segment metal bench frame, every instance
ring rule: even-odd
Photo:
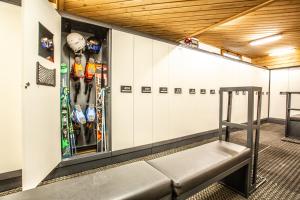
[[[249,164],[249,173],[246,175],[249,176],[243,180],[248,182],[246,183],[239,183],[246,185],[248,188],[246,193],[242,192],[246,198],[248,197],[250,192],[251,193],[265,181],[265,179],[258,184],[257,179],[258,153],[259,149],[260,127],[262,95],[262,88],[250,86],[251,87],[226,87],[220,88],[219,126],[219,140],[230,141],[230,128],[247,129],[247,139],[246,146],[251,149],[252,157]],[[248,99],[247,114],[247,123],[240,124],[231,122],[233,92],[241,92],[247,92]],[[228,93],[227,119],[223,121],[223,101],[224,93]],[[233,189],[236,189],[236,178],[233,177],[225,179],[224,184],[230,187],[234,185]],[[254,121],[254,107],[255,93],[257,93],[257,112],[256,121]],[[225,138],[223,139],[223,126],[225,126]],[[253,140],[253,132],[255,129],[255,137]]]
[[[300,109],[298,108],[293,108],[291,107],[292,95],[300,95],[300,92],[285,92],[282,94],[286,94],[286,113],[285,130],[285,137],[294,137],[300,140],[300,133],[297,134],[297,132],[300,132],[300,122],[295,121],[291,120],[291,111],[300,111]],[[299,136],[297,136],[298,134]]]
[[[217,176],[213,177],[207,181],[182,194],[179,196],[175,196],[177,195],[173,193],[173,199],[179,200],[183,200],[188,198],[211,185],[212,184],[217,182],[220,181],[220,183],[225,185],[234,191],[238,193],[247,198],[248,198],[249,194],[248,188],[249,176],[247,176],[250,172],[250,167],[251,159],[248,159],[244,161],[222,173]],[[229,179],[233,179],[235,180],[235,184],[231,184],[231,185],[225,181]]]
[[[230,143],[230,128],[247,129],[247,142],[246,147],[250,148],[251,152],[251,158],[245,160],[231,168],[210,179],[207,181],[184,193],[179,196],[174,195],[173,199],[185,199],[197,193],[203,189],[216,182],[218,182],[226,186],[245,197],[248,198],[251,193],[259,186],[264,182],[264,181],[257,185],[257,175],[258,153],[259,144],[260,126],[262,94],[262,87],[224,87],[220,88],[219,117],[219,140],[224,140]],[[248,111],[248,122],[244,124],[235,123],[231,122],[233,92],[237,91],[244,91],[248,93],[248,105],[247,109]],[[227,119],[223,121],[223,101],[224,93],[228,93]],[[257,118],[255,123],[254,119],[254,104],[255,92],[257,92]],[[255,134],[255,138],[253,142],[253,130],[256,130]],[[225,138],[223,139],[224,136],[223,131],[225,125]]]

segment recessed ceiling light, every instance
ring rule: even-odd
[[[272,50],[269,52],[269,56],[281,56],[293,53],[297,50],[293,47],[284,47],[286,48],[281,48]]]
[[[279,35],[275,35],[263,38],[256,40],[255,40],[251,42],[250,43],[251,46],[256,46],[265,44],[273,42],[278,40],[282,38],[282,34],[277,34]]]

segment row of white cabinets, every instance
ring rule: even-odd
[[[259,69],[252,66],[232,61],[213,55],[181,47],[131,34],[113,30],[112,33],[112,150],[117,150],[129,148],[184,136],[218,128],[218,112],[219,104],[218,91],[220,87],[233,86],[247,86],[252,85],[264,87],[264,92],[267,87],[268,81],[268,74],[266,70]],[[247,98],[243,95],[238,95],[234,99],[233,119],[243,122],[246,120],[246,114]],[[132,93],[121,93],[120,86],[132,86]],[[152,88],[152,93],[141,93],[141,86],[147,86]],[[167,87],[169,91],[166,95],[159,92],[159,87]],[[197,88],[197,95],[192,95],[188,93],[189,88]],[[181,88],[185,91],[180,95],[174,93],[174,88]],[[207,95],[199,95],[201,87],[207,89]],[[209,95],[211,89],[216,91],[215,95]],[[267,99],[266,94],[263,99]],[[232,73],[234,70],[236,74]]]

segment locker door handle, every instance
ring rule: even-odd
[[[27,82],[25,85],[25,89],[26,89],[30,86],[30,82]]]

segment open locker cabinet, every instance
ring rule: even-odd
[[[22,179],[23,191],[36,187],[52,171],[63,161],[67,159],[76,159],[84,154],[90,156],[111,151],[110,122],[110,66],[110,40],[111,30],[107,27],[97,25],[62,17],[48,1],[34,0],[22,0],[24,38],[23,49],[23,79],[24,83],[23,96],[23,160]],[[80,55],[74,53],[67,43],[67,36],[71,33],[78,33],[86,40],[91,38],[100,42],[101,48],[96,51],[89,51],[85,49]],[[41,26],[51,34],[51,47],[52,55],[46,58],[40,55],[41,35]],[[75,57],[80,57],[80,64],[84,73],[79,79],[71,75]],[[80,107],[82,112],[79,116],[72,115],[74,109]],[[88,64],[92,64],[88,74],[85,70]],[[39,82],[40,80],[51,81],[51,84]],[[85,115],[88,107],[91,113]],[[76,116],[82,120],[78,123]],[[88,90],[85,95],[85,86]]]
[[[62,66],[66,70],[61,70],[61,120],[62,142],[62,154],[63,158],[68,158],[75,155],[87,153],[100,152],[105,152],[109,151],[109,138],[106,124],[106,118],[108,114],[106,107],[107,103],[107,94],[109,86],[108,79],[108,69],[109,33],[109,29],[102,27],[73,20],[72,19],[62,18],[61,50],[62,54],[61,60]],[[75,52],[70,47],[74,39],[76,44],[78,37],[83,39],[85,44],[80,52]]]

